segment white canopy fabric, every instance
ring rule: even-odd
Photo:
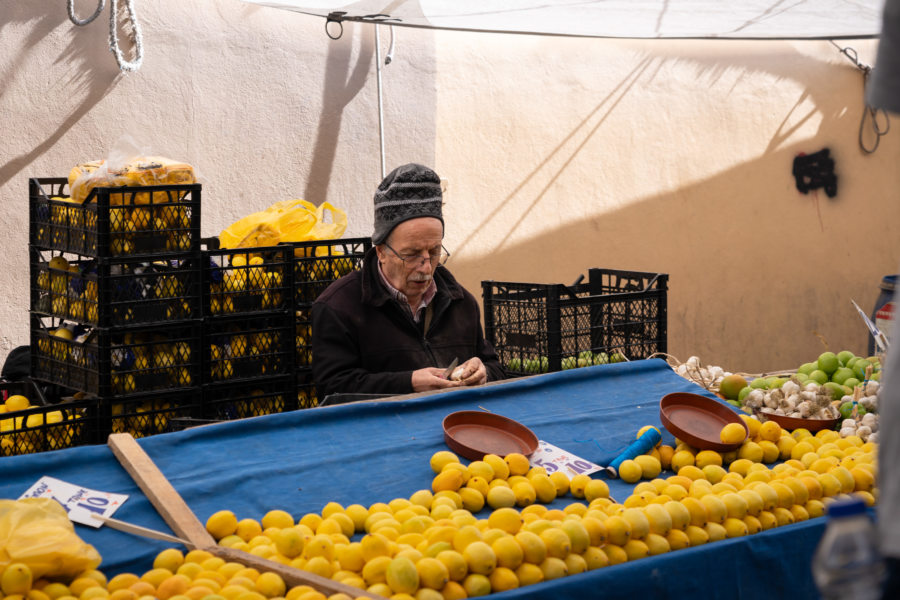
[[[391,25],[438,29],[590,37],[664,39],[699,38],[748,39],[829,39],[878,37],[884,0],[476,0],[361,0],[353,3],[343,0],[242,0],[247,3],[289,10],[339,21],[379,22]]]

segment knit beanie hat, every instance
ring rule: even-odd
[[[422,217],[432,217],[440,220],[443,226],[442,207],[442,196],[440,178],[433,170],[418,164],[411,163],[396,168],[386,176],[379,186],[374,197],[374,231],[371,242],[376,245],[384,242],[394,227],[407,220]]]

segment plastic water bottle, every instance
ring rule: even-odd
[[[827,509],[828,520],[825,531],[814,554],[812,569],[815,584],[824,600],[880,600],[885,567],[878,549],[877,534],[874,526],[866,511],[866,505],[860,498],[832,502]]]

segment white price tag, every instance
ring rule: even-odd
[[[548,474],[558,471],[565,473],[570,479],[576,475],[583,474],[590,474],[602,470],[602,467],[568,452],[547,442],[540,440],[538,448],[529,458],[531,465],[544,467]]]
[[[110,517],[127,499],[128,495],[92,490],[47,476],[43,476],[24,493],[19,499],[44,497],[53,499],[60,503],[67,511],[71,521],[97,528],[103,525],[102,521],[92,518],[91,514],[97,514],[104,517]]]

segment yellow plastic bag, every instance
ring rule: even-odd
[[[46,577],[72,578],[84,571],[97,568],[101,562],[101,556],[93,546],[82,541],[78,536],[65,510],[57,501],[47,498],[28,498],[20,500],[0,500],[0,573],[11,563],[21,562],[29,566],[35,579]]]
[[[271,246],[283,242],[297,242],[340,238],[346,229],[347,223],[347,213],[326,202],[317,207],[310,202],[300,199],[279,201],[262,211],[257,212],[242,218],[221,232],[219,238],[220,248],[237,248]],[[331,223],[325,222],[325,211],[331,212]]]

